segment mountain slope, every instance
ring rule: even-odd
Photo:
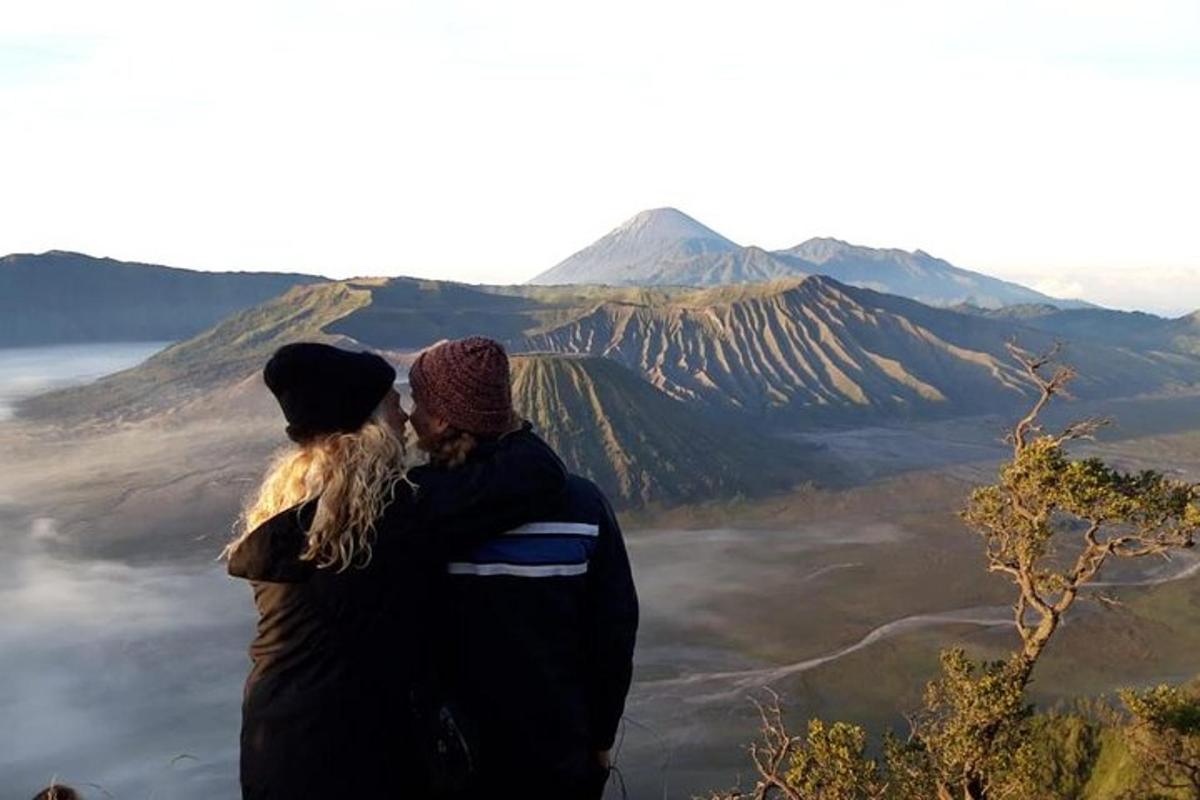
[[[105,419],[143,417],[168,411],[184,400],[227,387],[259,370],[275,349],[290,342],[306,340],[393,352],[399,357],[443,339],[482,333],[505,340],[542,327],[574,319],[597,302],[594,291],[524,289],[513,294],[452,283],[409,278],[386,279],[357,279],[298,287],[257,306],[235,314],[190,339],[170,346],[137,367],[105,378],[93,384],[50,393],[24,401],[20,410],[27,416],[43,418],[90,417]],[[643,290],[635,290],[628,296],[645,297]]]
[[[736,257],[742,248],[676,209],[663,208],[644,211],[629,219],[597,241],[531,280],[531,284],[589,284],[628,285],[687,284],[675,276],[707,271],[712,262]]]
[[[1200,356],[1200,310],[1168,322],[1161,331],[1171,350]]]
[[[785,488],[794,482],[801,457],[795,445],[751,433],[728,419],[705,418],[696,408],[671,399],[631,371],[610,359],[532,354],[512,357],[514,401],[517,409],[535,424],[535,428],[561,455],[570,468],[594,480],[614,502],[623,505],[704,501],[717,497],[759,494]]]
[[[1047,332],[1069,341],[1091,341],[1129,349],[1200,355],[1200,311],[1173,320],[1142,312],[1130,312],[1105,309],[1063,309],[1042,305],[1026,305],[997,309],[961,308],[965,312],[992,318],[1010,320],[1025,326]]]
[[[960,268],[920,250],[912,252],[892,248],[879,249],[854,245],[832,238],[814,238],[792,248],[774,253],[777,257],[797,259],[797,265],[814,274],[826,275],[848,285],[911,298],[926,304],[940,306],[969,303],[986,309],[1016,304],[1047,303],[1063,308],[1088,306],[1080,301],[1056,299],[1021,285]]]
[[[849,287],[825,277],[708,289],[567,287],[477,287],[411,279],[356,280],[303,287],[234,316],[198,336],[167,349],[138,368],[83,387],[26,401],[25,413],[47,416],[138,416],[169,409],[190,393],[251,375],[279,345],[300,339],[316,339],[393,352],[397,358],[442,339],[482,333],[505,341],[511,351],[609,356],[675,399],[791,422],[834,418],[883,419],[896,416],[969,414],[1010,409],[1027,397],[1028,385],[1010,362],[1003,344],[1014,337],[1030,349],[1047,346],[1057,337],[1010,321],[932,308],[907,299]],[[1084,397],[1121,397],[1200,382],[1200,359],[1177,353],[1119,348],[1082,340],[1073,342],[1066,356],[1082,373],[1075,390]]]
[[[604,303],[579,319],[527,337],[519,345],[529,350],[604,355],[643,373],[657,387],[673,397],[756,414],[933,413],[972,413],[1009,408],[1028,394],[1029,385],[1008,358],[1003,344],[1014,337],[1032,349],[1050,345],[1052,336],[1007,323],[936,309],[902,298],[844,286],[819,275],[801,281],[697,291],[660,304]],[[1200,361],[1180,356],[1135,354],[1087,343],[1071,347],[1068,357],[1083,373],[1075,389],[1083,396],[1124,395],[1161,388],[1176,382],[1195,382],[1200,375]]]
[[[214,391],[224,390],[262,368],[275,349],[290,342],[305,340],[350,345],[349,339],[329,332],[325,328],[372,301],[369,285],[339,282],[297,287],[261,305],[236,314],[191,339],[169,346],[135,368],[111,375],[91,384],[58,391],[25,400],[20,408],[22,414],[34,418],[67,418],[134,419],[172,410],[180,405]]]
[[[116,341],[163,341],[184,339],[201,331],[233,313],[266,301],[297,285],[325,282],[324,278],[296,274],[236,272],[214,273],[127,262],[60,251],[52,251],[38,255],[17,254],[0,257],[0,347],[75,342]]]
[[[568,284],[713,286],[824,274],[846,284],[904,296],[937,306],[969,302],[985,308],[1020,303],[1049,303],[1062,307],[1080,307],[1089,305],[1078,301],[1055,299],[1023,286],[953,266],[922,251],[860,247],[830,238],[811,239],[788,250],[769,251],[756,247],[742,247],[674,208],[643,211],[599,240],[531,280],[531,284]]]

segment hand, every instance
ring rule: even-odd
[[[596,751],[596,755],[597,761],[602,768],[606,770],[611,769],[612,764],[611,757],[611,749],[607,750]]]

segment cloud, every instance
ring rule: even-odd
[[[5,785],[30,795],[56,774],[66,783],[98,785],[116,797],[146,797],[159,792],[185,800],[235,795],[240,692],[247,668],[245,649],[253,628],[253,606],[245,587],[227,578],[218,564],[195,570],[157,566],[137,567],[114,561],[75,561],[54,556],[45,548],[58,538],[54,519],[37,518],[23,537],[0,527],[0,605],[6,612],[0,631],[0,716],[9,721],[0,731],[0,773],[5,774]],[[195,758],[174,761],[185,752]]]
[[[1167,316],[1179,316],[1200,309],[1200,269],[1143,267],[1135,269],[1069,269],[1053,275],[1042,273],[1024,273],[1005,277],[1016,280],[1055,297],[1084,299],[1107,307],[1125,310],[1143,310]]]
[[[1053,276],[1049,277],[1038,277],[1030,281],[1028,285],[1035,290],[1054,297],[1072,299],[1083,298],[1088,292],[1088,287],[1081,281],[1063,276]]]
[[[62,537],[58,529],[56,522],[53,518],[45,517],[34,518],[31,524],[30,533],[30,538],[33,542],[41,544],[52,544],[62,541]]]

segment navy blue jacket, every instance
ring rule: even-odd
[[[447,568],[447,666],[465,725],[474,728],[482,789],[493,792],[522,791],[526,797],[585,797],[574,789],[596,778],[596,752],[612,747],[630,684],[639,607],[621,531],[609,503],[593,482],[571,475],[565,496],[546,496],[533,521],[452,555]]]

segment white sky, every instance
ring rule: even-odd
[[[868,245],[924,249],[962,266],[1119,307],[1175,312],[1200,307],[1200,4],[1194,0],[907,0],[791,2],[619,0],[337,1],[0,0],[0,253],[62,249],[191,267],[289,269],[330,275],[411,274],[480,282],[520,282],[555,264],[641,209],[672,204],[740,243],[781,249],[820,234]]]

